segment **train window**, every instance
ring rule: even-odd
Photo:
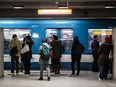
[[[13,34],[17,34],[17,35],[20,41],[22,41],[25,35],[30,34],[30,30],[28,29],[4,29],[4,50],[6,50],[4,51],[8,50],[8,46],[10,42],[11,38],[12,40],[12,36]],[[6,53],[7,52],[5,52],[5,53]]]
[[[68,29],[67,27],[67,29],[61,28],[58,28],[54,29],[46,29],[46,38],[48,38],[49,43],[51,41],[51,37],[52,35],[56,35],[60,38],[58,39],[61,40],[63,44],[64,45],[66,50],[71,50],[71,48],[73,37],[73,30],[72,29]]]
[[[88,29],[88,50],[91,50],[91,43],[93,39],[94,34],[95,35],[98,35],[99,39],[98,40],[100,43],[101,45],[103,43],[106,36],[108,36],[112,35],[112,29]]]

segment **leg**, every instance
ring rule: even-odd
[[[76,74],[75,73],[75,69],[74,64],[75,66],[75,60],[72,59],[71,64],[72,71],[72,75]]]
[[[100,64],[99,65],[99,77],[102,81],[103,80],[104,72],[104,65]]]
[[[80,65],[81,55],[82,54],[78,55],[77,62],[77,74],[75,75],[79,75],[80,71]]]
[[[19,60],[18,62],[19,58],[19,57],[16,56],[15,60],[16,62],[16,73],[19,73]]]
[[[92,71],[97,72],[98,72],[98,63],[97,62],[98,58],[97,51],[95,51],[92,53],[93,57],[93,62],[92,67]]]
[[[48,63],[46,66],[47,73],[48,81],[50,81],[50,67]]]
[[[15,68],[15,64],[13,63],[15,63],[14,56],[11,56],[11,73],[14,73]]]
[[[40,76],[39,80],[43,80],[43,75],[44,65],[42,63],[40,66]]]

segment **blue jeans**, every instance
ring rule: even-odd
[[[108,65],[106,64],[99,64],[99,70],[100,74],[99,72],[99,78],[103,80],[103,79],[107,79],[108,67]]]

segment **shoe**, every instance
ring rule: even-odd
[[[48,77],[48,81],[50,81],[50,77]]]
[[[76,76],[79,76],[79,73],[77,73]]]
[[[99,81],[103,81],[103,79],[99,78]]]
[[[43,80],[43,78],[39,78],[38,80]]]
[[[72,74],[68,77],[74,77],[75,75],[76,74]]]

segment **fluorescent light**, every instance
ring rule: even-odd
[[[66,9],[67,8],[68,10],[68,7],[59,7],[57,8],[62,8]]]
[[[115,8],[115,6],[113,5],[105,5],[105,8]]]
[[[16,9],[23,9],[25,7],[23,6],[13,5],[13,8]]]
[[[72,14],[72,9],[40,9],[36,12],[40,15],[51,15],[60,14],[58,15],[65,14]]]

